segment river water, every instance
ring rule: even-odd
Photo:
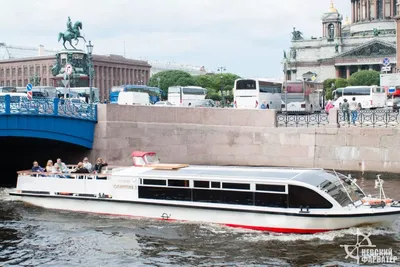
[[[12,188],[0,188],[0,266],[174,266],[357,266],[355,259],[347,258],[342,244],[355,245],[357,228],[312,235],[273,234],[198,223],[181,223],[88,214],[49,210],[27,205],[15,200],[8,195]],[[370,240],[380,249],[392,249],[394,255],[400,258],[400,218],[389,228],[359,228],[362,233],[371,233]],[[391,198],[400,199],[400,179],[385,180],[386,194]],[[374,180],[360,178],[359,183],[366,192],[375,194]],[[400,266],[394,264],[386,266]]]

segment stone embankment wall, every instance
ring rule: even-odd
[[[400,149],[399,128],[366,128],[354,127],[339,128],[334,125],[315,128],[286,128],[276,127],[276,112],[272,110],[254,110],[183,108],[135,106],[99,105],[99,121],[96,129],[94,147],[90,154],[93,161],[95,157],[102,157],[113,165],[132,165],[130,154],[135,150],[156,151],[162,162],[169,163],[207,164],[214,165],[246,165],[312,167],[357,171],[369,171],[398,172],[400,168]]]

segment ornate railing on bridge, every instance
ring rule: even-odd
[[[379,109],[375,110],[360,110],[353,114],[350,110],[347,114],[341,111],[338,111],[338,121],[341,127],[348,126],[371,127],[395,127],[399,126],[399,110],[387,109]]]
[[[28,100],[27,98],[16,96],[4,95],[6,96],[0,96],[0,115],[49,115],[90,120],[97,121],[97,106],[93,104],[77,103],[57,98],[35,98],[32,100]]]
[[[277,126],[280,127],[318,127],[326,125],[329,123],[328,118],[328,114],[324,112],[318,112],[314,113],[306,112],[277,112]]]

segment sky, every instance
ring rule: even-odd
[[[320,37],[322,33],[321,15],[330,8],[330,0],[112,0],[64,0],[60,1],[48,0],[15,0],[11,1],[1,0],[0,33],[0,41],[9,45],[32,46],[44,45],[47,49],[62,49],[62,44],[58,42],[58,32],[65,32],[68,15],[73,23],[78,20],[83,23],[82,35],[94,45],[94,54],[119,54],[131,58],[204,66],[209,71],[214,71],[220,66],[224,66],[227,72],[234,73],[244,77],[275,77],[282,76],[282,64],[283,50],[290,48],[291,33],[294,27],[302,32],[305,38]],[[350,15],[351,7],[351,0],[335,0],[334,5],[343,16]]]

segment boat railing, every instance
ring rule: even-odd
[[[109,165],[102,167],[102,171],[101,174],[111,174],[112,170],[119,168],[128,168],[125,166]],[[77,165],[69,164],[66,165],[69,170],[70,171],[71,171],[76,168]]]
[[[71,172],[59,173],[39,172],[33,172],[30,170],[23,170],[16,173],[20,176],[28,176],[40,178],[47,177],[56,178],[77,179],[99,180],[110,180],[111,174],[103,173],[99,174],[93,173],[77,173]]]

